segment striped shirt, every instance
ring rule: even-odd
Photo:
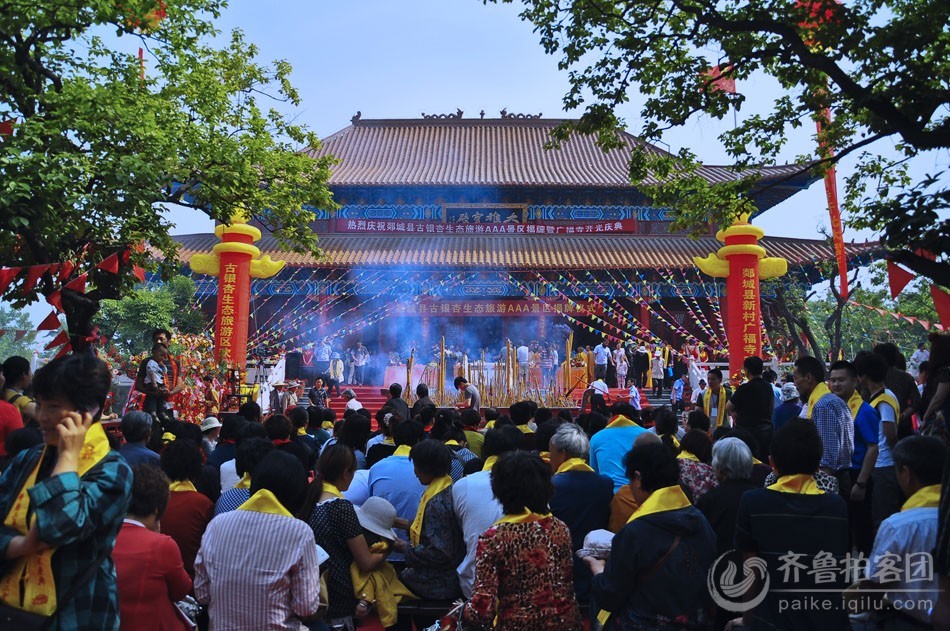
[[[317,551],[312,530],[305,522],[294,518],[244,510],[235,510],[216,517],[209,523],[195,562],[194,592],[197,600],[209,606],[210,629],[238,629],[306,631],[307,627],[297,617],[311,617],[317,612],[320,590]]]

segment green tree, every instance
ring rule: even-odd
[[[135,355],[151,348],[151,333],[159,327],[184,333],[201,333],[205,326],[204,317],[199,307],[193,303],[195,288],[194,282],[188,277],[177,276],[164,284],[153,284],[134,290],[119,300],[103,300],[96,320],[100,328],[100,333],[108,338],[125,354]]]
[[[0,337],[0,362],[12,355],[18,355],[30,359],[37,337],[37,333],[26,312],[9,308],[0,303],[0,330],[4,330],[5,334]],[[18,341],[16,331],[27,331]]]
[[[165,262],[160,271],[166,276],[177,272],[176,247],[162,213],[170,205],[186,206],[225,223],[240,209],[274,232],[282,248],[317,253],[317,239],[309,225],[314,216],[307,207],[334,208],[326,183],[333,158],[314,158],[300,149],[320,145],[317,136],[282,111],[300,104],[286,61],[264,66],[256,60],[257,50],[236,30],[223,46],[215,45],[213,21],[227,4],[221,0],[6,0],[0,4],[0,120],[16,119],[12,134],[0,140],[0,265],[21,266],[78,260],[73,276],[89,271],[90,287],[84,294],[63,289],[63,305],[74,349],[84,347],[101,299],[117,299],[134,285],[133,265],[147,265],[155,254]],[[21,278],[6,291],[6,299],[20,306],[54,292],[60,284],[47,273],[34,289],[24,288]],[[147,244],[149,249],[134,249],[130,260],[122,260],[118,275],[94,268],[102,259],[136,244]],[[134,52],[138,44],[147,51],[143,68]],[[168,13],[160,22],[151,19],[159,9]]]
[[[687,125],[701,114],[721,119],[745,103],[745,96],[720,90],[706,70],[716,63],[726,78],[742,80],[764,73],[775,79],[783,90],[766,113],[743,117],[735,128],[718,137],[738,169],[736,181],[711,184],[700,176],[697,155],[685,149],[671,155],[644,144],[634,148],[630,163],[631,179],[652,196],[654,203],[677,209],[676,227],[704,233],[710,220],[723,227],[740,214],[755,211],[752,195],[761,185],[756,169],[776,164],[792,133],[804,125],[822,122],[815,153],[797,159],[819,174],[848,155],[857,157],[857,169],[846,181],[845,207],[852,227],[877,229],[892,258],[944,285],[950,285],[950,221],[940,218],[950,204],[950,193],[940,172],[913,183],[908,175],[908,163],[925,152],[950,148],[950,89],[946,80],[950,73],[950,4],[943,0],[856,0],[842,4],[835,0],[570,0],[523,0],[522,18],[534,24],[546,52],[560,56],[560,68],[569,70],[570,88],[563,101],[568,110],[583,108],[581,119],[564,123],[554,132],[553,145],[575,132],[596,134],[603,147],[620,147],[617,131],[625,125],[616,112],[637,89],[643,98],[641,139],[658,142],[666,130]],[[900,158],[891,159],[869,149],[881,141],[895,146]],[[934,262],[916,252],[922,248],[938,255]]]

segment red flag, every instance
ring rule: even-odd
[[[14,126],[17,120],[16,118],[0,121],[0,141],[5,136],[10,136],[13,134]]]
[[[62,346],[62,347],[54,358],[57,359],[67,354],[72,350],[71,343],[67,342],[66,344]]]
[[[36,265],[28,268],[28,273],[22,289],[25,292],[31,291],[35,286],[40,277],[49,269],[50,265]]]
[[[141,282],[145,282],[145,271],[142,267],[138,266],[133,266],[133,273],[136,278]]]
[[[19,267],[11,267],[9,268],[0,268],[0,295],[3,295],[13,280],[22,269]]]
[[[940,289],[935,285],[931,285],[931,292],[934,302],[935,307],[944,330],[950,325],[950,295]]]
[[[704,74],[711,79],[708,85],[708,92],[722,91],[730,94],[736,94],[736,86],[735,79],[731,76],[727,76],[726,73],[730,73],[733,69],[732,64],[728,64],[722,68],[718,65],[712,67]]]
[[[103,270],[113,274],[118,274],[119,266],[119,258],[118,253],[114,253],[105,259],[97,265],[97,269]]]
[[[896,298],[906,286],[915,276],[897,265],[892,260],[887,260],[886,264],[889,286],[892,299]]]
[[[46,345],[45,350],[49,350],[56,347],[60,346],[68,342],[69,338],[68,334],[65,330],[61,330],[54,338],[53,340]]]
[[[5,329],[0,329],[0,337],[1,339],[6,332],[6,330]]]
[[[59,329],[62,326],[55,311],[52,311],[40,324],[37,329],[39,331],[50,331]]]
[[[67,289],[73,290],[79,293],[84,293],[85,291],[88,274],[84,273],[77,277],[67,284],[65,287]]]
[[[60,289],[56,289],[50,294],[46,298],[47,302],[59,312],[63,312],[62,298]]]
[[[920,319],[918,321],[925,329],[929,331],[931,327],[931,323],[929,321]]]
[[[849,290],[847,274],[848,267],[844,241],[842,223],[838,201],[836,179],[836,167],[832,164],[827,170],[824,177],[825,188],[833,239],[833,246],[838,267],[839,283],[839,292],[842,298],[847,299],[849,295]],[[816,123],[819,139],[821,138],[822,122],[831,122],[831,111],[826,108]],[[829,154],[834,155],[834,147],[827,147]],[[819,140],[821,147],[826,144],[823,140]]]
[[[75,267],[74,263],[70,261],[66,261],[60,265],[59,281],[62,282],[69,277],[71,273]]]
[[[14,342],[18,342],[26,336],[29,331],[25,330],[16,330],[15,333]]]

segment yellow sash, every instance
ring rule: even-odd
[[[901,507],[901,511],[904,511],[916,508],[938,508],[940,501],[941,484],[937,484],[923,487],[911,496]]]
[[[680,447],[680,443],[675,434],[665,434],[663,435],[658,435],[661,439],[666,436],[670,437],[673,444],[675,448],[679,448]]]
[[[754,457],[753,458],[753,464],[756,465],[760,465],[764,463],[758,459]]]
[[[307,432],[305,427],[299,427],[297,431],[297,435],[300,436],[306,436]]]
[[[810,395],[806,405],[806,412],[807,416],[803,418],[812,419],[812,410],[815,403],[822,397],[830,393],[830,391],[824,382],[820,382],[815,388]]]
[[[703,409],[706,415],[710,417],[712,421],[711,427],[714,429],[723,425],[725,418],[725,414],[726,404],[728,400],[728,390],[723,386],[721,386],[718,395],[719,400],[717,406],[717,412],[715,420],[711,418],[711,400],[713,395],[711,389],[707,389],[703,396]]]
[[[249,473],[245,473],[235,486],[234,488],[245,489],[249,489],[251,482]]]
[[[684,459],[691,460],[699,462],[701,460],[697,456],[688,451],[682,450],[677,457],[680,459]]]
[[[339,489],[333,484],[329,482],[324,481],[322,484],[322,493],[328,493],[333,496],[339,498],[343,498],[343,496]]]
[[[851,412],[853,420],[856,420],[860,408],[864,401],[860,394],[856,390],[848,400],[847,403]]]
[[[895,419],[900,418],[901,408],[896,398],[884,390],[879,393],[871,402],[870,405],[876,409],[879,404],[883,402],[891,406],[895,411]]]
[[[651,514],[684,508],[691,505],[690,501],[684,493],[679,485],[668,486],[656,490],[638,507],[626,522],[628,524],[637,519]]]
[[[570,458],[561,464],[555,473],[557,474],[570,471],[576,471],[593,472],[593,470],[582,458]]]
[[[447,440],[449,441],[445,441],[445,445],[448,446],[460,446],[460,443],[456,440]]]
[[[415,518],[410,527],[410,540],[413,546],[419,545],[425,510],[428,503],[434,496],[452,485],[452,478],[448,474],[435,479],[428,485],[420,501]]]
[[[527,434],[534,433],[534,430],[533,430],[526,424],[522,425],[515,425],[515,427],[519,429],[522,433]]]
[[[528,523],[551,517],[551,513],[543,514],[534,513],[525,507],[524,511],[518,514],[510,515],[506,515],[496,521],[493,525],[497,525],[505,523]]]
[[[622,415],[618,415],[604,428],[607,429],[622,427],[639,427],[639,425],[635,422]]]
[[[332,431],[334,428],[334,422],[328,421],[323,421],[321,424],[321,429]]]
[[[289,511],[284,507],[272,492],[266,489],[260,489],[249,499],[239,506],[237,510],[243,510],[274,515],[278,515],[293,518]]]
[[[402,456],[409,457],[411,450],[411,446],[407,445],[399,445],[393,454],[395,456]]]
[[[0,581],[0,600],[12,606],[41,615],[52,615],[57,606],[55,578],[52,571],[51,560],[57,548],[50,548],[39,553],[15,559],[13,567]],[[38,472],[49,447],[45,447],[36,465],[26,480],[4,520],[3,525],[16,531],[22,535],[27,535],[36,521],[36,515],[29,516],[30,499],[27,491],[35,485]],[[109,443],[101,424],[97,422],[88,428],[79,457],[77,472],[80,478],[103,459],[110,450]]]
[[[767,487],[770,490],[786,493],[809,495],[825,494],[817,485],[812,475],[806,474],[796,474],[794,475],[782,476],[776,483]]]
[[[193,492],[197,492],[196,488],[192,482],[188,480],[182,481],[174,481],[170,483],[169,488],[170,492],[185,492],[189,491]]]
[[[162,439],[163,443],[167,443],[174,442],[176,439],[176,435],[170,432],[164,432],[162,435]]]
[[[488,430],[489,429],[493,429],[495,422],[494,420],[487,422],[484,428],[484,429]]]
[[[498,456],[489,456],[485,461],[483,465],[482,471],[491,471],[493,467],[496,463],[498,459]]]

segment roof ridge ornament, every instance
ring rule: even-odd
[[[357,111],[355,115],[351,118],[351,123],[355,125],[356,124],[360,121],[362,114],[361,116],[361,111]]]
[[[458,120],[462,119],[463,115],[463,111],[461,109],[457,109],[456,113],[452,114],[427,114],[423,112],[422,115],[422,119],[447,119]]]
[[[507,108],[505,108],[500,111],[500,115],[502,119],[539,119],[542,117],[542,113],[538,113],[537,115],[521,113],[508,113]]]

